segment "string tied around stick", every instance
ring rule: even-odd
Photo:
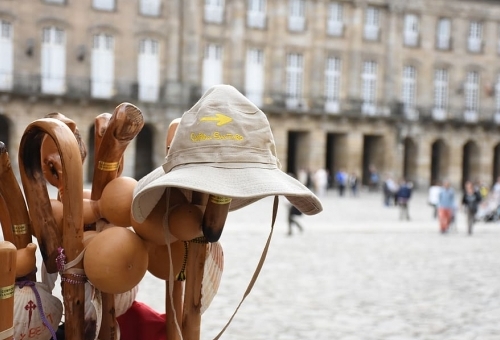
[[[73,267],[81,261],[82,261],[85,249],[72,261],[66,264],[66,256],[62,247],[58,247],[58,254],[56,258],[56,264],[61,277],[61,281],[67,282],[71,284],[83,284],[87,282],[87,278],[83,269]],[[71,276],[72,278],[66,277]]]

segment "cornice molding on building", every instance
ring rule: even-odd
[[[74,29],[74,27],[69,21],[56,17],[51,17],[53,16],[49,17],[43,17],[37,20],[36,22],[36,26],[38,29],[42,29],[43,27],[50,26],[55,26],[59,28],[61,28],[65,30],[70,30]]]
[[[153,38],[161,40],[168,38],[169,36],[167,32],[156,30],[152,30],[150,29],[146,30],[140,29],[136,29],[133,34],[135,38],[139,39],[144,38]]]
[[[10,11],[8,11],[0,9],[0,20],[3,20],[7,21],[12,22],[16,21],[18,18],[19,17]]]
[[[98,24],[87,27],[87,30],[89,34],[93,35],[101,33],[106,33],[114,36],[118,36],[122,35],[122,31],[118,28],[108,24]]]

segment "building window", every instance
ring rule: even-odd
[[[215,44],[208,44],[205,49],[203,64],[202,92],[204,92],[211,87],[215,85],[221,84],[223,82],[222,51],[222,46]]]
[[[330,57],[326,59],[325,76],[325,112],[338,113],[339,111],[340,87],[341,85],[340,81],[341,77],[341,62],[340,58],[336,57]]]
[[[417,115],[415,107],[416,107],[416,91],[417,79],[416,68],[412,66],[406,66],[403,68],[402,87],[402,101],[406,118],[413,119],[417,119],[416,114]]]
[[[13,33],[12,24],[6,21],[0,20],[0,51],[2,51],[0,54],[0,90],[5,91],[11,91],[13,84]]]
[[[477,111],[479,107],[479,73],[476,71],[471,71],[467,73],[466,80],[464,85],[465,105],[465,120],[468,121],[473,122],[477,121]]]
[[[255,105],[259,107],[263,105],[264,81],[264,55],[263,50],[254,48],[252,48],[247,51],[246,67],[245,80],[245,93],[248,99],[252,101]]]
[[[290,31],[304,31],[305,27],[305,0],[290,0],[289,4],[289,8],[288,27]]]
[[[476,21],[472,21],[471,23],[470,21],[469,31],[468,42],[467,40],[468,46],[468,51],[476,53],[481,52],[482,48],[482,23]]]
[[[46,3],[51,3],[60,4],[64,4],[65,2],[65,0],[45,0]]]
[[[142,15],[153,16],[160,16],[161,0],[141,0],[140,3],[140,12]]]
[[[366,61],[363,63],[362,82],[362,113],[370,115],[374,115],[376,112],[376,101],[377,79],[377,63],[373,61]]]
[[[417,15],[411,14],[406,14],[404,18],[404,45],[414,47],[418,45],[419,37],[419,19]]]
[[[365,15],[364,32],[364,38],[367,40],[375,41],[379,39],[379,32],[380,28],[379,26],[380,16],[379,9],[374,7],[367,7]]]
[[[328,14],[327,29],[327,33],[332,36],[343,36],[343,5],[338,2],[332,2],[328,4]]]
[[[434,119],[439,120],[445,120],[448,107],[448,93],[449,89],[448,78],[448,71],[445,69],[436,69],[434,72],[434,106],[432,114]]]
[[[110,98],[113,96],[114,86],[114,39],[111,35],[103,34],[94,35],[91,59],[91,96],[94,98]]]
[[[265,28],[266,20],[266,0],[248,0],[247,23],[248,27],[257,28]]]
[[[65,34],[63,30],[55,27],[48,27],[43,29],[42,41],[41,64],[41,89],[43,93],[50,94],[63,94],[65,91],[66,63],[65,38]]]
[[[449,50],[451,45],[451,20],[448,18],[440,18],[437,25],[436,36],[436,48],[442,50]]]
[[[303,103],[303,55],[295,53],[287,54],[286,73],[286,104],[288,108],[297,108],[302,107]]]
[[[140,101],[153,102],[157,102],[159,97],[159,45],[158,41],[151,39],[144,39],[140,41],[139,47],[138,70],[138,98]]]
[[[206,22],[215,23],[222,23],[223,21],[224,7],[224,0],[205,0],[204,13]]]
[[[93,8],[100,10],[104,10],[111,11],[115,9],[115,0],[93,0]]]

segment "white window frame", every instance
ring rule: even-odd
[[[341,78],[341,72],[342,64],[340,58],[335,56],[327,57],[325,68],[325,94],[325,111],[331,113],[338,113],[340,110],[340,100]]]
[[[248,0],[247,23],[248,27],[263,29],[266,25],[266,12],[267,0]]]
[[[4,91],[8,91],[12,90],[13,84],[13,27],[12,23],[0,19],[0,50],[2,51],[0,55],[0,90]]]
[[[419,38],[419,17],[414,14],[406,14],[404,17],[404,30],[403,34],[404,38],[404,45],[407,46],[414,47],[418,46]]]
[[[222,23],[224,18],[224,0],[205,0],[204,11],[204,17],[206,22],[213,23]]]
[[[402,80],[402,87],[401,100],[403,104],[404,111],[406,118],[410,119],[414,119],[418,118],[418,113],[416,110],[417,86],[417,68],[411,65],[407,65],[403,67]]]
[[[205,47],[203,63],[202,90],[203,93],[211,87],[223,83],[223,48],[220,44],[209,43]]]
[[[305,30],[305,0],[289,0],[289,9],[288,24],[288,28],[290,31],[299,32]]]
[[[139,101],[150,102],[157,102],[159,98],[160,78],[159,80],[160,70],[160,57],[159,50],[160,44],[157,40],[149,38],[139,40],[139,47],[138,70],[138,97]]]
[[[45,0],[46,3],[51,3],[60,4],[64,4],[66,0]]]
[[[63,94],[66,90],[66,36],[65,31],[54,26],[52,26],[43,28],[42,33],[41,71],[41,89],[43,94],[53,94],[58,95]]]
[[[342,36],[344,27],[343,18],[343,4],[337,1],[328,3],[328,6],[327,33],[331,36]]]
[[[451,45],[451,19],[449,18],[440,18],[438,21],[436,31],[436,48],[440,50],[449,50]]]
[[[115,5],[116,7],[115,0],[93,0],[93,8],[96,9],[100,10],[111,11],[115,10]]]
[[[479,105],[480,95],[480,76],[478,71],[469,71],[466,76],[466,80],[464,84],[465,115],[464,116],[465,120],[469,122],[475,122],[477,121]]]
[[[447,117],[449,94],[449,73],[447,69],[442,68],[434,69],[434,105],[432,115],[435,120],[443,120]]]
[[[91,97],[96,98],[111,98],[114,93],[114,37],[107,34],[98,34],[93,36],[94,38],[91,59]]]
[[[378,67],[377,62],[372,60],[368,60],[363,62],[363,68],[361,77],[362,79],[362,91],[361,95],[363,103],[362,104],[362,113],[369,115],[375,115],[376,113],[377,84],[377,77]]]
[[[246,65],[245,80],[245,94],[248,99],[253,102],[256,106],[261,107],[263,104],[264,88],[265,82],[264,53],[263,49],[255,48],[249,48],[247,51]]]
[[[469,52],[478,53],[482,51],[482,35],[483,25],[481,22],[477,21],[471,21],[469,25],[469,31],[467,43],[468,50]]]
[[[297,53],[287,53],[286,70],[286,104],[287,108],[297,109],[298,108],[304,108],[303,95],[303,88],[304,66],[304,55]]]
[[[364,39],[372,41],[376,41],[379,40],[380,26],[380,9],[372,6],[368,6],[365,13],[364,30]]]
[[[161,0],[140,0],[140,13],[141,15],[150,16],[158,16],[160,15],[161,5]]]

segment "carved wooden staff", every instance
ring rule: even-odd
[[[61,271],[62,289],[65,311],[65,329],[66,339],[79,340],[84,338],[84,293],[83,265],[80,259],[83,249],[83,177],[81,157],[78,142],[69,127],[59,120],[51,118],[44,118],[32,122],[26,129],[21,140],[19,154],[20,173],[33,226],[34,233],[38,240],[42,240],[47,260],[46,265],[48,269],[56,265],[56,259],[63,262],[58,269]],[[53,139],[59,152],[62,168],[62,189],[63,217],[62,243],[53,216],[45,180],[41,166],[41,143],[46,134]]]
[[[32,242],[31,229],[31,222],[23,195],[13,171],[8,153],[4,143],[0,141],[0,194],[3,198],[9,215],[11,229],[12,239],[4,238],[13,243],[17,249],[24,248],[30,243]]]
[[[110,181],[119,175],[121,160],[126,149],[129,144],[138,134],[144,126],[144,121],[141,111],[135,106],[129,103],[121,103],[115,109],[109,120],[101,141],[98,141],[98,149],[96,153],[92,186],[91,193],[91,199],[95,201],[100,199],[104,188]],[[114,307],[114,295],[102,293],[102,305],[103,309],[101,326],[99,336],[100,340],[114,340],[117,338],[116,327],[116,317]]]
[[[166,299],[165,303],[166,309],[166,320],[167,340],[180,340],[180,335],[178,331],[177,326],[181,327],[182,313],[183,290],[184,286],[184,281],[178,280],[175,278],[171,283],[169,277],[166,282]],[[176,130],[180,122],[180,118],[176,118],[170,123],[167,134],[166,143],[166,153],[168,156],[169,149]],[[170,296],[169,285],[173,285],[172,292]],[[169,269],[173,271],[173,267]]]
[[[13,340],[14,330],[13,326],[14,322],[14,294],[15,272],[17,256],[17,251],[15,246],[11,242],[5,241],[0,241],[0,319],[0,339]]]

